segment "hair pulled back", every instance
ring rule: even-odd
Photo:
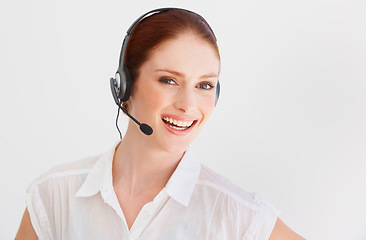
[[[147,61],[152,51],[164,42],[175,38],[184,33],[191,33],[196,34],[211,45],[215,50],[219,59],[220,57],[215,35],[210,27],[204,19],[199,15],[189,11],[181,9],[172,9],[162,12],[156,13],[141,20],[134,28],[130,35],[126,51],[124,62],[130,71],[132,79],[132,85],[139,74],[139,70],[142,64]]]

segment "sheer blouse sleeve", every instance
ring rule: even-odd
[[[37,235],[39,240],[47,239],[53,239],[51,228],[49,220],[44,203],[44,199],[41,195],[39,188],[39,184],[38,179],[28,186],[26,197],[26,201],[27,209],[29,213],[32,225]]]
[[[267,201],[260,196],[256,194],[254,197],[258,204],[258,208],[256,212],[255,216],[251,225],[244,237],[243,240],[268,240],[278,218],[280,214],[280,210],[279,210],[273,206]]]

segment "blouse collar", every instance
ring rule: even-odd
[[[201,168],[201,165],[190,146],[189,147],[170,178],[165,187],[167,194],[172,198],[184,206],[188,206],[191,197],[199,176]],[[77,197],[89,197],[101,192],[103,199],[109,193],[114,192],[112,174],[112,168],[113,158],[118,142],[113,147],[111,150],[100,156],[100,157],[91,169],[84,182],[79,189],[76,194]]]

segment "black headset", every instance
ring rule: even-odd
[[[129,38],[131,33],[137,24],[143,19],[149,15],[164,12],[170,10],[183,10],[194,14],[198,16],[209,28],[216,39],[216,37],[213,31],[209,25],[203,17],[198,14],[188,10],[177,8],[158,8],[160,9],[155,9],[148,12],[144,14],[134,21],[127,31],[127,33],[123,41],[119,61],[119,66],[116,73],[114,78],[110,78],[110,85],[113,97],[117,105],[121,106],[122,102],[126,102],[129,98],[131,93],[131,76],[130,72],[128,68],[124,62],[126,50],[128,43]],[[215,106],[219,98],[220,90],[220,84],[218,81],[216,88],[216,93]]]

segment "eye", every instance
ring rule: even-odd
[[[210,90],[214,88],[214,86],[212,84],[207,82],[202,82],[204,83],[201,83],[197,86],[200,88],[204,90]]]
[[[159,82],[170,85],[172,85],[176,84],[175,80],[171,78],[165,77],[163,77],[159,79]]]

